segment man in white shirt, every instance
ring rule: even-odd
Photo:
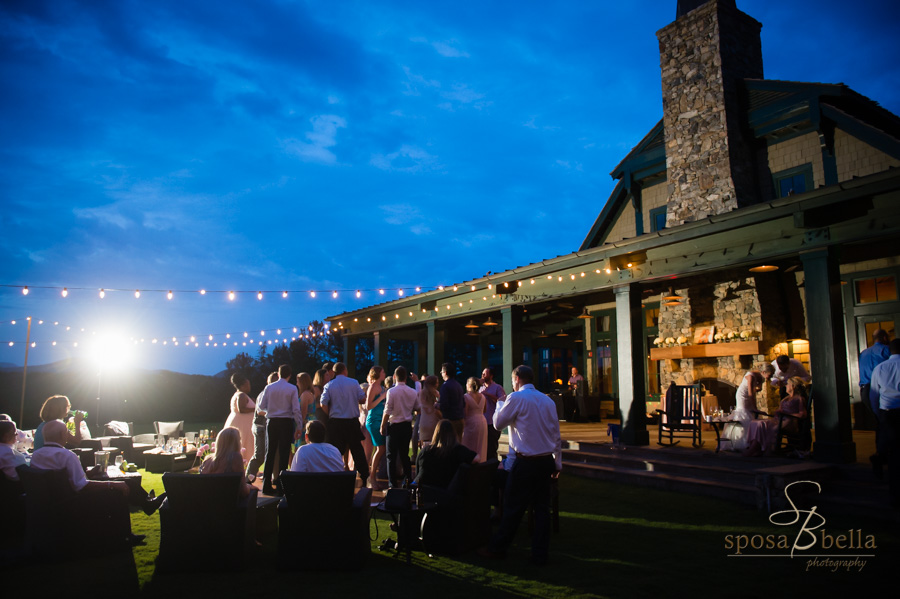
[[[381,426],[381,431],[386,437],[386,452],[389,487],[403,486],[398,480],[396,469],[396,460],[400,459],[403,470],[403,477],[407,487],[412,480],[411,465],[409,454],[410,443],[412,436],[412,428],[413,412],[420,411],[418,396],[414,389],[406,384],[408,374],[406,368],[400,365],[395,369],[394,376],[395,384],[388,391]]]
[[[273,474],[277,474],[288,468],[291,443],[303,433],[303,420],[299,403],[297,386],[288,381],[291,375],[291,367],[287,364],[282,364],[278,370],[279,380],[266,386],[259,401],[258,410],[266,413],[266,453],[263,480],[263,493],[269,495],[279,495],[283,493],[274,487],[272,481]]]
[[[560,427],[554,402],[547,396],[534,388],[532,369],[521,364],[512,372],[513,391],[505,401],[498,404],[494,417],[494,425],[497,430],[509,427],[511,453],[515,452],[515,461],[508,477],[504,497],[503,517],[499,528],[487,548],[479,553],[488,557],[502,558],[514,536],[522,517],[530,504],[534,508],[534,523],[532,549],[532,564],[541,565],[547,564],[550,535],[550,493],[551,479],[557,476],[562,467]]]
[[[786,396],[786,383],[792,376],[797,376],[807,383],[811,382],[811,376],[799,360],[780,354],[772,364],[775,369],[775,373],[770,379],[770,383],[780,388],[780,395],[782,399]]]
[[[26,463],[25,456],[14,449],[17,439],[17,427],[15,422],[11,420],[0,421],[0,471],[2,471],[8,480],[15,481],[20,480],[15,469],[18,466]]]
[[[339,362],[334,365],[334,379],[325,385],[320,401],[321,406],[328,416],[326,427],[326,441],[336,447],[342,456],[349,450],[353,458],[355,467],[361,478],[364,487],[367,483],[369,474],[369,465],[361,443],[364,438],[359,421],[359,404],[365,400],[365,394],[357,381],[346,376],[346,365]]]
[[[306,444],[299,447],[295,455],[290,470],[294,472],[344,472],[344,465],[342,456],[336,447],[325,442],[326,432],[325,425],[318,421],[313,420],[307,423],[305,436]]]
[[[58,420],[51,420],[43,426],[44,445],[33,453],[30,467],[45,470],[65,470],[69,482],[74,490],[80,494],[89,493],[91,502],[101,506],[99,510],[109,515],[109,525],[115,529],[115,536],[119,536],[133,545],[142,545],[145,535],[131,535],[131,523],[127,499],[130,489],[124,481],[88,481],[79,459],[74,453],[64,447],[68,434],[65,423]]]

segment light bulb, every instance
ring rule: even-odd
[[[333,291],[332,296],[332,297],[336,299],[338,296],[338,295],[337,291]]]
[[[170,289],[167,293],[167,299],[169,300],[173,299],[173,293]]]
[[[230,333],[226,333],[226,338],[228,339],[232,338],[231,337]]]
[[[101,299],[105,298],[105,291],[102,289],[101,288],[99,292],[99,296]]]
[[[247,338],[248,337],[248,333],[246,332],[243,333],[244,338]]]
[[[379,294],[384,295],[384,289],[379,289]]]
[[[287,291],[283,291],[282,296],[283,298],[287,298],[288,297],[288,293]]]
[[[453,288],[454,291],[457,291],[458,290],[458,286],[455,285]]]
[[[311,291],[310,294],[311,298],[315,298],[316,297],[316,293],[315,291]]]
[[[192,343],[195,342],[195,336],[191,336],[190,338],[190,342]]]
[[[200,295],[204,295],[206,294],[206,290],[204,289],[202,289],[199,291]]]
[[[134,295],[136,299],[139,299],[141,294],[139,290],[135,290]]]
[[[235,292],[233,291],[229,291],[228,295],[228,299],[232,302],[235,298]]]
[[[261,291],[257,293],[257,298],[258,300],[262,300],[263,299],[263,295]]]
[[[444,289],[444,287],[442,286],[440,286],[438,287],[439,291],[443,291]]]
[[[420,292],[421,290],[421,288],[417,286],[415,289],[416,292]]]
[[[260,331],[260,336],[265,336],[265,331],[263,330]]]
[[[399,289],[398,292],[399,296],[403,296],[404,293],[403,289]]]
[[[63,298],[67,297],[68,293],[68,292],[67,288],[64,288],[61,293],[61,294]]]
[[[357,290],[356,293],[356,297],[359,298],[361,297],[361,293],[360,290]]]
[[[211,333],[209,336],[208,334],[208,338],[211,342],[213,340],[213,336]]]
[[[24,295],[28,295],[29,291],[28,287],[26,285],[22,290],[22,294]]]

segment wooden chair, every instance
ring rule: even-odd
[[[208,474],[203,475],[167,472],[162,478],[168,498],[160,509],[160,545],[156,571],[232,570],[242,568],[247,562],[255,543],[255,517],[257,490],[252,488],[250,495],[242,498],[239,491],[245,477],[242,473]]]
[[[671,446],[680,443],[673,439],[677,436],[685,438],[690,437],[694,447],[702,446],[701,435],[701,385],[682,386],[673,384],[668,387],[665,398],[665,410],[656,410],[659,417],[658,428],[658,444]],[[668,442],[663,441],[664,435],[668,437]]]
[[[305,473],[283,471],[280,476],[284,497],[278,507],[278,548],[277,567],[282,570],[358,570],[365,565],[371,550],[369,535],[369,518],[372,489],[362,488],[354,494],[356,476],[355,472]]]

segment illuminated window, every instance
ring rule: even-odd
[[[889,276],[866,279],[855,280],[856,300],[858,304],[862,304],[897,300],[897,290],[895,277]]]
[[[790,169],[773,174],[775,186],[776,197],[786,197],[804,193],[813,189],[813,175],[811,163],[802,166]]]

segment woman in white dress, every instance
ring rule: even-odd
[[[461,442],[466,447],[477,453],[476,462],[484,462],[487,451],[487,422],[484,415],[486,399],[483,394],[479,393],[479,381],[471,376],[467,381],[467,392],[464,397],[465,405],[465,420],[463,436]]]
[[[230,401],[230,413],[225,424],[225,428],[234,427],[240,431],[242,450],[242,458],[245,463],[254,455],[253,428],[254,415],[256,404],[248,394],[251,390],[250,383],[246,376],[240,372],[236,372],[231,376],[231,381],[236,390]]]
[[[735,400],[735,409],[730,418],[741,425],[726,425],[725,437],[731,441],[731,449],[738,451],[743,451],[749,446],[748,434],[750,421],[755,419],[754,411],[757,410],[756,395],[762,388],[763,384],[773,375],[775,369],[769,364],[765,364],[760,371],[751,370],[745,374],[741,383],[736,391]]]

